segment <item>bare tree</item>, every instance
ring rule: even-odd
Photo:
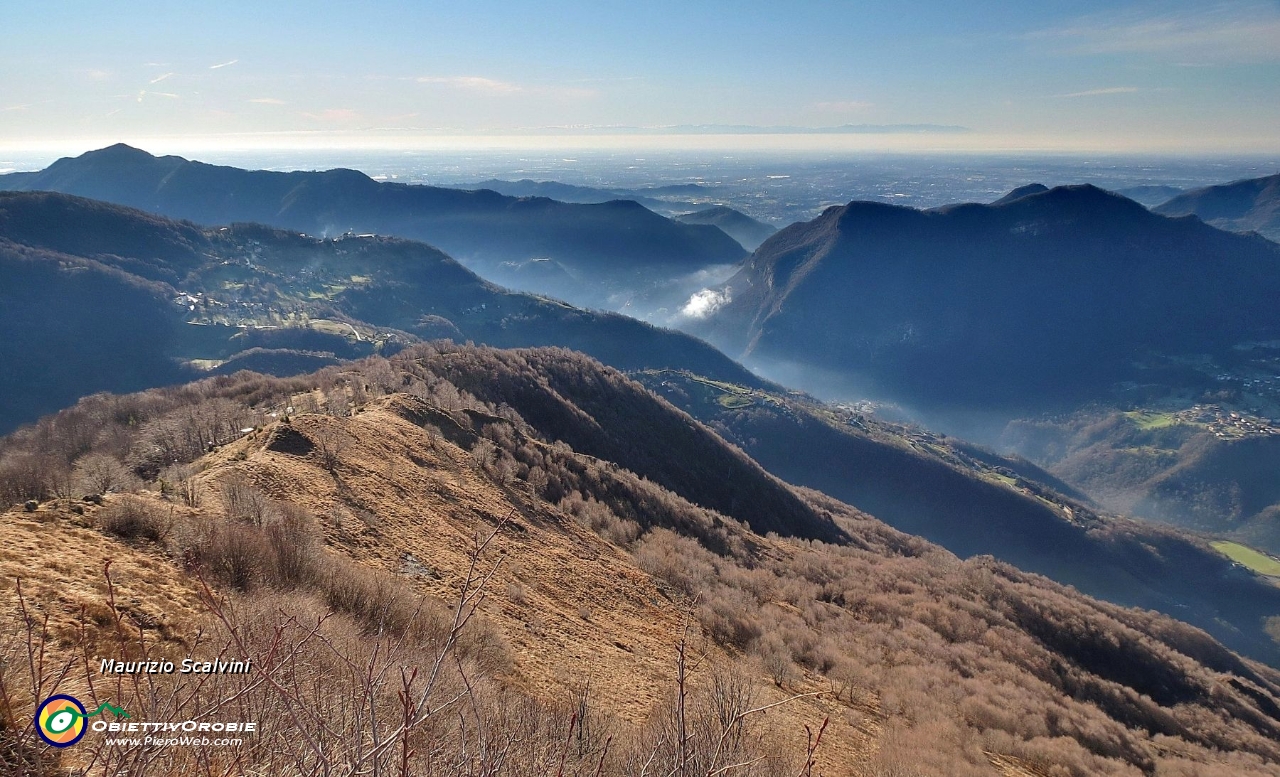
[[[88,493],[104,493],[123,487],[133,479],[127,468],[115,457],[104,454],[93,453],[83,457],[76,462],[75,469],[76,480]]]
[[[340,422],[326,421],[317,428],[311,436],[323,467],[332,474],[336,474],[336,470],[342,455],[350,443],[350,436],[342,427]]]

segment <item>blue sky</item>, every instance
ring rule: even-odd
[[[1272,152],[1280,148],[1280,1],[1123,3],[1079,2],[780,3],[774,2],[378,2],[66,2],[47,0],[6,9],[0,51],[0,144],[10,148],[90,145],[118,140],[192,146],[512,144],[658,144],[684,142],[826,147]],[[973,132],[680,140],[607,128],[685,125],[799,126],[930,124],[965,126]]]

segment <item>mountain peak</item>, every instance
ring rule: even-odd
[[[86,152],[77,158],[83,159],[104,158],[135,161],[133,160],[155,159],[155,156],[144,150],[122,143],[117,143],[103,148]]]
[[[991,208],[1012,208],[1019,211],[1042,212],[1046,215],[1057,214],[1085,218],[1096,225],[1126,223],[1149,218],[1151,213],[1139,203],[1114,192],[1103,189],[1091,184],[1077,184],[1056,187],[1042,191],[1011,198],[1011,194],[992,204]]]
[[[1000,407],[1034,396],[1045,405],[1073,400],[1119,382],[1144,377],[1134,365],[1133,353],[1227,353],[1235,342],[1264,339],[1257,332],[1280,333],[1280,317],[1273,306],[1280,284],[1273,270],[1280,247],[1153,214],[1136,202],[1088,184],[1056,187],[998,205],[962,204],[925,211],[879,202],[856,201],[786,229],[760,247],[740,273],[725,283],[734,293],[701,331],[733,353],[834,371],[867,393],[941,407]]]
[[[117,143],[106,147],[85,152],[78,156],[59,158],[43,172],[52,174],[56,178],[63,175],[79,176],[88,171],[95,171],[99,175],[115,176],[123,172],[138,169],[152,170],[159,158],[144,150],[122,143]],[[82,192],[68,191],[64,193],[83,195],[101,199],[99,191],[88,191]],[[62,187],[55,182],[45,181],[45,189],[62,191]],[[173,156],[165,159],[184,161]]]
[[[992,202],[991,205],[1001,205],[1024,197],[1049,191],[1049,188],[1042,184],[1038,183],[1031,183],[1014,189],[1002,197]]]
[[[777,231],[772,225],[761,222],[726,205],[721,204],[691,213],[685,214],[675,217],[677,221],[688,224],[712,225],[719,228],[749,250],[754,250]]]

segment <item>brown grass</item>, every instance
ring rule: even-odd
[[[8,599],[14,657],[33,639],[70,667],[87,639],[94,650],[228,652],[279,668],[282,680],[105,688],[91,698],[121,698],[159,719],[228,704],[271,724],[254,747],[224,756],[85,750],[99,774],[187,771],[311,773],[337,763],[429,773],[574,774],[665,773],[706,774],[731,763],[750,763],[738,773],[888,775],[1280,774],[1280,675],[1228,652],[1201,631],[1154,614],[1105,605],[987,558],[964,561],[813,492],[793,492],[803,514],[837,523],[852,539],[843,545],[758,535],[738,521],[624,468],[544,437],[520,417],[543,406],[486,404],[441,376],[505,369],[485,351],[420,349],[346,373],[330,370],[306,380],[220,379],[176,395],[159,392],[121,400],[137,418],[213,418],[214,413],[183,415],[184,403],[231,400],[262,427],[198,458],[182,478],[209,498],[191,501],[172,490],[133,497],[174,518],[160,542],[122,542],[88,528],[125,499],[113,494],[83,517],[46,502],[36,513],[5,512],[0,574],[23,577],[30,604],[50,613],[47,636]],[[56,418],[18,438],[38,456],[84,456],[84,446],[57,447],[78,438],[98,453],[126,461],[141,443],[128,434],[87,433],[118,414],[97,398],[76,411],[89,431],[71,437],[73,416]],[[357,407],[268,421],[270,408],[360,384]],[[17,721],[55,677],[10,662],[4,683],[36,690],[12,696]],[[16,442],[0,450],[13,475],[8,489],[30,488]],[[152,623],[174,601],[167,640]],[[113,600],[98,572],[112,558]],[[604,408],[617,375],[596,384]],[[55,685],[90,692],[69,673]],[[319,732],[317,743],[298,742],[299,731]],[[320,729],[309,713],[337,722]],[[201,603],[201,577],[214,592]],[[603,423],[581,410],[580,424]],[[821,731],[813,767],[805,765]],[[380,385],[406,392],[380,396]]]

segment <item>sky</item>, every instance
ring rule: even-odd
[[[1248,154],[1280,151],[1280,0],[1127,2],[817,2],[653,0],[644,3],[385,0],[96,2],[43,0],[9,5],[0,33],[0,150],[77,152],[119,141],[175,152],[217,148],[684,147],[1002,151],[1014,150]],[[819,128],[859,124],[860,133],[747,132],[740,127]]]

